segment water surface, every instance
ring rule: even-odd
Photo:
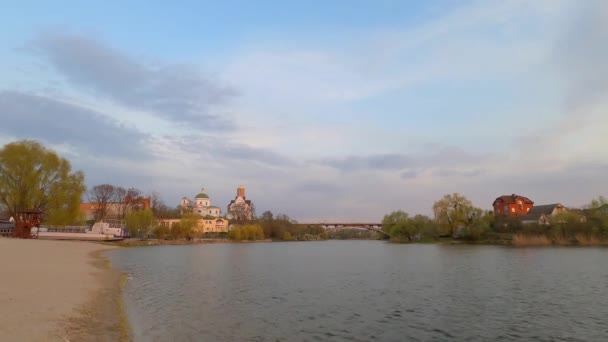
[[[514,248],[493,246],[403,245],[372,241],[323,241],[308,242],[166,246],[123,249],[107,252],[113,266],[125,271],[129,278],[125,291],[125,299],[134,339],[140,341],[482,341],[488,340],[505,341],[525,340],[540,341],[606,341],[608,337],[608,248]]]

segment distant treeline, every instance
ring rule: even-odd
[[[524,224],[518,216],[505,216],[495,217],[493,211],[485,211],[476,207],[464,196],[455,193],[446,195],[433,204],[433,218],[422,215],[411,216],[403,211],[396,211],[384,216],[381,229],[390,235],[390,240],[397,242],[407,242],[436,241],[442,239],[457,240],[474,242],[505,243],[520,245],[569,244],[589,245],[608,244],[608,200],[601,196],[591,201],[586,210],[575,213],[566,211],[551,215],[547,224],[531,223]]]

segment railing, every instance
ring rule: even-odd
[[[0,236],[7,237],[11,237],[13,233],[14,227],[15,227],[14,224],[0,224]]]
[[[86,233],[86,232],[91,229],[87,226],[61,226],[45,225],[41,225],[40,228],[46,228],[48,232],[70,233]]]
[[[104,219],[106,220],[101,221],[109,224],[109,228],[125,228],[126,225],[124,220],[116,219]]]

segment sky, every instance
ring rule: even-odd
[[[579,208],[608,190],[608,4],[602,0],[472,1],[461,0],[425,1],[186,1],[164,2],[134,1],[23,1],[0,1],[0,145],[20,139],[36,139],[72,162],[74,169],[85,171],[87,186],[107,183],[159,193],[166,204],[176,207],[182,196],[193,198],[203,186],[215,205],[224,208],[243,184],[259,215],[267,209],[303,221],[360,220],[372,222],[395,210],[431,215],[433,203],[447,193],[461,193],[482,209],[489,209],[496,196],[515,193],[528,197],[538,204],[558,203]]]

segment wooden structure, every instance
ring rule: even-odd
[[[37,211],[23,211],[17,213],[16,218],[16,223],[15,228],[13,231],[13,237],[27,239],[32,237],[31,232],[32,227],[39,227],[41,219],[41,212]]]

